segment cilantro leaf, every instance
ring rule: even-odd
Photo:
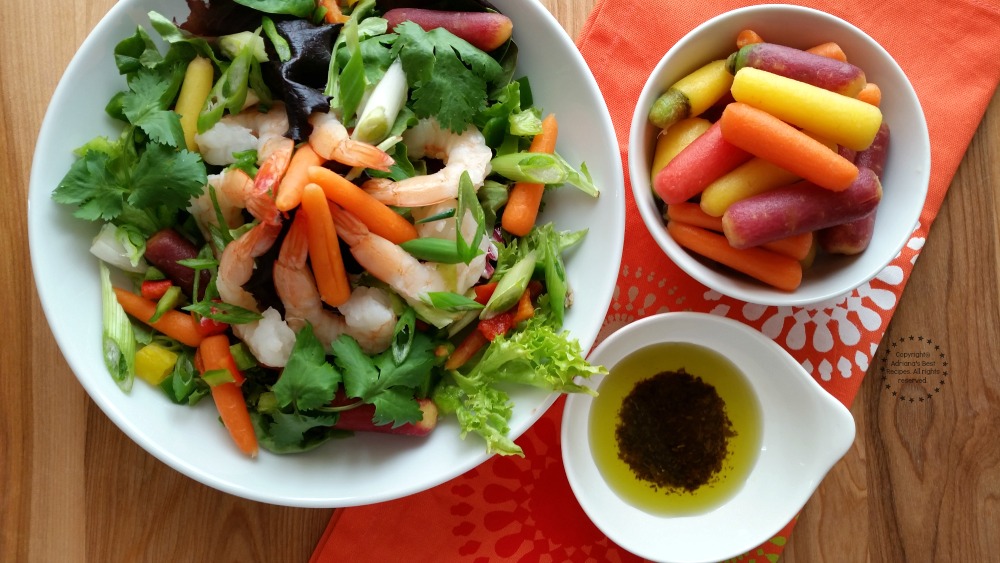
[[[92,150],[85,153],[72,164],[68,172],[53,193],[53,200],[60,204],[79,205],[73,216],[87,220],[112,220],[121,213],[128,190],[128,170],[123,165],[124,154],[119,153],[116,158],[104,152]]]
[[[412,96],[414,101],[412,107],[417,116],[423,118],[434,116],[446,128],[457,133],[462,132],[487,105],[489,85],[502,78],[503,68],[495,59],[444,29],[439,28],[426,32],[413,22],[402,22],[393,29],[399,36],[393,46],[393,56],[399,56],[410,85],[414,90]]]
[[[294,453],[312,450],[340,433],[331,426],[338,420],[335,414],[313,414],[275,412],[266,415],[252,411],[251,416],[260,445],[265,448],[275,453]]]
[[[324,348],[314,334],[311,325],[306,325],[298,334],[290,356],[281,376],[272,388],[280,408],[292,406],[299,411],[312,410],[329,404],[332,400],[342,376],[326,361]]]
[[[128,80],[129,91],[125,93],[121,101],[122,111],[129,122],[143,130],[152,141],[174,147],[183,146],[184,138],[178,114],[168,109],[179,90],[183,77],[184,67],[177,65],[171,65],[168,70],[156,72],[143,68]]]
[[[348,397],[356,398],[375,406],[374,423],[379,424],[394,423],[394,427],[408,422],[412,424],[421,420],[422,414],[415,396],[417,392],[427,388],[432,369],[439,362],[433,352],[434,344],[428,336],[419,333],[414,336],[414,340],[404,362],[396,363],[392,348],[370,358],[352,337],[342,334],[331,346],[336,364],[344,372],[344,390]]]
[[[176,151],[163,145],[153,143],[148,145],[130,175],[131,193],[127,201],[132,205],[138,207],[148,207],[159,205],[180,209],[184,209],[192,197],[200,195],[207,180],[205,168],[199,155],[185,150]]]

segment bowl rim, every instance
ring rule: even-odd
[[[676,311],[655,314],[632,322],[610,335],[595,348],[590,357],[598,362],[608,355],[608,368],[637,350],[661,342],[690,342],[709,347],[735,363],[734,356],[746,358],[750,354],[761,356],[760,364],[741,369],[760,402],[763,434],[760,454],[744,488],[722,505],[704,514],[685,517],[654,516],[629,505],[612,491],[596,468],[589,443],[590,411],[594,398],[589,395],[571,395],[566,399],[560,434],[563,463],[573,494],[593,523],[610,539],[628,551],[648,559],[678,563],[705,563],[737,557],[773,537],[800,511],[828,472],[850,449],[856,434],[855,420],[847,407],[829,393],[781,346],[754,328],[734,319],[710,313]],[[726,547],[694,541],[690,533],[699,523],[716,530],[724,524],[712,518],[745,516],[745,506],[733,507],[756,494],[770,490],[760,476],[777,461],[786,462],[781,449],[789,450],[803,444],[780,439],[789,437],[779,423],[795,414],[773,406],[790,397],[775,395],[777,387],[792,389],[817,410],[815,419],[787,426],[795,432],[827,432],[822,441],[811,440],[810,445],[826,448],[815,452],[800,452],[808,458],[812,475],[802,474],[802,486],[796,489],[784,488],[779,498],[785,511],[765,510],[764,516],[753,520],[759,527],[755,533],[742,533],[729,526],[730,536],[740,536],[740,543]],[[663,544],[673,532],[687,541]],[[608,374],[593,382],[596,389]],[[787,379],[777,380],[775,373],[787,375]]]
[[[719,14],[694,27],[664,53],[651,72],[639,95],[630,123],[628,142],[628,164],[631,190],[644,226],[662,251],[682,270],[703,285],[724,295],[750,303],[773,306],[808,306],[842,298],[873,279],[893,261],[910,240],[918,226],[928,193],[930,177],[930,141],[924,112],[912,84],[900,66],[881,44],[857,26],[833,14],[805,6],[776,3],[742,7]],[[801,288],[790,292],[775,289],[720,267],[709,266],[700,258],[680,247],[666,231],[648,180],[650,163],[640,161],[639,154],[649,127],[647,116],[649,107],[663,88],[657,78],[679,53],[709,28],[732,19],[769,13],[778,12],[785,16],[795,15],[822,20],[868,45],[902,79],[903,89],[897,94],[915,110],[913,126],[919,131],[915,142],[919,153],[911,156],[911,161],[927,163],[920,171],[918,181],[907,184],[907,191],[919,199],[919,206],[914,199],[915,212],[912,225],[899,229],[890,251],[863,270],[853,273],[849,285],[808,293]],[[863,254],[855,256],[824,257],[851,267]]]

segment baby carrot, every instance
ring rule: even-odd
[[[874,106],[879,107],[881,102],[881,89],[874,83],[868,82],[856,96],[858,100],[862,101]]]
[[[730,143],[779,166],[817,185],[833,191],[846,190],[858,176],[858,167],[814,138],[764,111],[743,103],[736,102],[727,107],[719,121],[723,137]]]
[[[175,310],[169,310],[163,313],[157,321],[150,323],[149,319],[153,317],[157,306],[156,302],[146,299],[141,296],[119,288],[114,288],[117,299],[125,312],[166,335],[188,346],[197,347],[204,338],[198,329],[198,322],[189,314]]]
[[[744,29],[739,32],[736,39],[736,47],[739,49],[750,44],[763,43],[764,41],[762,37],[752,29]]]
[[[308,143],[304,143],[294,152],[284,176],[280,182],[275,200],[278,210],[286,212],[300,205],[303,187],[310,181],[307,170],[312,166],[319,166],[325,163],[325,159],[318,155]]]
[[[517,182],[512,188],[501,219],[502,227],[509,232],[517,236],[525,236],[534,226],[542,197],[544,192],[544,184],[525,182]],[[558,134],[558,124],[554,115],[549,113],[542,121],[542,131],[534,137],[528,152],[546,153],[550,154],[554,152]]]
[[[370,231],[397,244],[417,238],[416,228],[405,218],[339,174],[321,166],[312,166],[308,168],[307,179],[320,187],[323,191],[326,198],[352,213],[367,226]]]
[[[715,261],[779,289],[790,291],[795,289],[801,284],[802,266],[798,260],[761,248],[736,249],[730,246],[725,236],[717,234],[705,229],[688,225],[671,220],[667,225],[668,232],[679,245],[695,253]]]
[[[239,385],[245,379],[238,369],[230,351],[228,336],[219,334],[205,338],[198,348],[204,370],[203,374],[215,370],[227,370],[235,381],[228,381],[211,386],[211,392],[222,422],[241,451],[254,458],[259,450],[257,439],[243,395]]]
[[[843,62],[847,62],[847,56],[840,46],[835,42],[827,42],[815,46],[806,50],[807,52]]]
[[[667,206],[666,219],[722,233],[724,229],[721,217],[715,217],[704,212],[697,203],[689,202],[683,202]],[[800,260],[804,259],[808,254],[813,242],[813,236],[812,232],[808,232],[772,241],[761,245],[762,248]]]
[[[197,56],[188,63],[175,107],[175,111],[180,117],[180,121],[185,140],[186,148],[190,151],[197,151],[198,149],[195,139],[199,114],[213,87],[214,75],[214,65],[206,58]]]
[[[654,181],[654,189],[659,197],[667,204],[685,201],[698,194],[713,181],[750,159],[752,154],[736,146],[725,139],[718,122],[709,127],[705,132],[685,147],[658,173]]]
[[[736,101],[745,103],[764,111],[792,125],[854,150],[863,150],[871,143],[884,117],[878,108],[853,98],[864,84],[863,72],[853,83],[853,93],[846,90],[842,94],[799,80],[745,65],[737,71],[732,84],[731,93]],[[822,61],[829,60],[822,57],[814,57]],[[759,46],[753,45],[745,49],[750,49]]]
[[[656,176],[662,168],[674,158],[684,148],[701,135],[711,126],[711,122],[700,117],[694,117],[679,121],[667,129],[660,132],[656,141],[650,180],[652,186],[655,182]]]
[[[328,201],[321,187],[312,182],[304,186],[300,213],[296,215],[295,221],[305,220],[307,225],[309,252],[310,260],[322,301],[334,307],[339,306],[350,298],[350,287],[340,249],[339,242]],[[302,215],[306,219],[299,219]]]

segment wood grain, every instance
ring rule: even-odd
[[[10,204],[0,207],[0,225],[5,246],[0,274],[2,309],[8,320],[0,325],[0,393],[5,407],[0,410],[0,561],[132,562],[137,561],[306,561],[329,518],[331,510],[285,508],[243,500],[210,489],[174,471],[135,445],[95,406],[75,380],[55,344],[34,291],[30,268],[25,207],[34,142],[49,98],[77,46],[113,4],[114,0],[37,0],[33,2],[3,2],[0,13],[6,31],[0,37],[0,121],[3,125],[0,185]],[[995,434],[1000,425],[1000,287],[1000,198],[992,186],[1000,177],[1000,105],[995,97],[950,191],[885,339],[924,333],[942,344],[951,360],[953,377],[931,404],[912,409],[896,403],[880,390],[878,375],[870,372],[852,409],[858,425],[858,439],[846,458],[838,463],[802,513],[784,556],[787,562],[864,561],[986,561],[995,558],[1000,539],[1000,449]],[[543,0],[574,38],[580,31],[595,0]],[[48,18],[38,26],[39,14],[70,15]]]

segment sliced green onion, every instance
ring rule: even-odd
[[[473,299],[463,295],[452,292],[427,292],[425,301],[433,307],[451,312],[481,310],[484,306]]]
[[[230,352],[234,359],[238,370],[243,371],[257,366],[258,364],[255,358],[243,342],[238,342],[230,346]]]
[[[110,279],[110,271],[104,263],[100,262],[100,279],[102,302],[103,329],[102,336],[102,347],[105,364],[110,374],[121,390],[127,393],[131,390],[135,377],[134,363],[136,351],[136,343],[131,322],[116,297]]]
[[[355,139],[373,144],[378,143],[387,137],[401,109],[405,104],[407,98],[408,86],[407,79],[400,60],[396,58],[390,65],[381,79],[374,88],[362,111],[352,135]]]
[[[235,379],[232,374],[228,369],[217,369],[215,370],[209,370],[202,374],[202,378],[209,386],[213,388],[226,383],[235,383]]]
[[[456,264],[464,262],[463,258],[459,253],[455,241],[431,237],[424,237],[413,239],[400,244],[400,247],[418,259],[445,264]]]
[[[565,267],[560,254],[557,241],[551,237],[546,240],[546,247],[544,253],[544,269],[546,290],[550,299],[549,304],[556,326],[561,326],[564,317],[566,296],[568,292],[568,285],[566,280]]]
[[[536,252],[532,250],[519,260],[505,272],[498,282],[497,286],[480,315],[480,319],[488,319],[509,309],[516,304],[525,290],[533,275],[537,259]]]
[[[450,218],[455,217],[457,211],[453,208],[441,212],[423,219],[418,220],[413,223],[417,224],[421,224],[433,222]]]
[[[206,318],[230,324],[243,324],[253,322],[263,318],[261,314],[229,303],[219,302],[200,301],[184,307],[183,310],[191,312]]]
[[[184,297],[181,288],[176,285],[171,285],[161,297],[158,301],[153,315],[148,319],[147,323],[153,323],[159,320],[163,314],[175,308],[180,304]]]
[[[456,213],[456,243],[458,253],[464,263],[468,264],[482,252],[479,247],[485,233],[485,214],[476,194],[475,188],[467,171],[463,171],[460,178],[458,198],[458,205]],[[463,234],[463,224],[466,214],[466,210],[470,211],[476,224],[476,228],[471,241],[466,241]]]
[[[585,164],[581,164],[581,171],[577,172],[558,154],[523,152],[499,155],[491,161],[491,170],[513,181],[523,181],[551,185],[568,183],[579,189],[590,196],[595,197],[599,196],[599,190],[594,184]]]
[[[411,348],[416,330],[416,314],[413,308],[408,307],[404,313],[400,316],[394,329],[392,344],[393,358],[397,365],[402,364],[408,356]]]
[[[263,32],[271,42],[281,62],[286,62],[291,59],[291,50],[287,40],[278,33],[273,21],[268,16],[262,16],[262,24]]]
[[[353,19],[347,21],[340,33],[345,36],[346,47],[349,51],[350,56],[338,78],[338,84],[340,96],[339,100],[344,120],[353,119],[365,93],[367,82],[364,70],[364,64],[359,42],[357,22]]]

